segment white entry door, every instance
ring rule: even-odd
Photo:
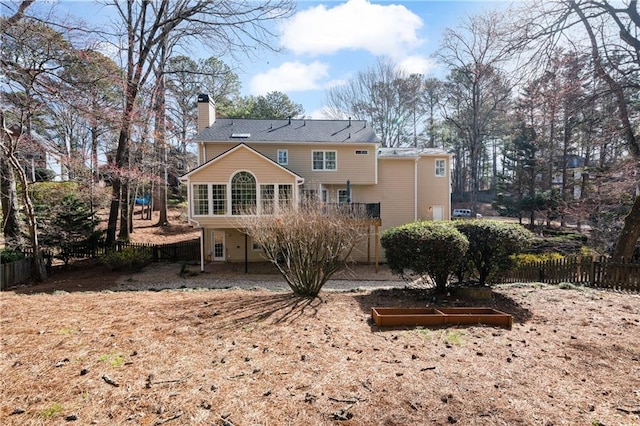
[[[433,220],[443,220],[444,218],[444,206],[440,205],[434,205],[433,208]]]
[[[213,257],[212,255],[214,261],[225,261],[225,232],[221,231],[212,231],[212,249]]]

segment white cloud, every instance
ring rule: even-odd
[[[295,62],[285,62],[276,68],[273,68],[264,73],[258,74],[252,77],[250,84],[250,90],[252,95],[262,95],[274,91],[280,91],[286,93],[311,90],[315,90],[323,88],[320,81],[328,76],[328,64],[316,61],[310,64],[305,64],[297,61]]]
[[[311,118],[314,119],[331,119],[332,117],[326,112],[326,108],[325,107],[321,107],[310,112],[311,113],[307,112],[305,113],[305,117]]]
[[[437,62],[430,58],[423,56],[409,56],[402,59],[398,62],[398,67],[408,74],[420,74],[427,75],[435,71],[438,67]]]
[[[422,44],[423,40],[416,34],[423,26],[422,19],[402,5],[387,4],[389,5],[373,4],[366,0],[351,0],[331,8],[321,5],[299,12],[284,24],[281,45],[297,54],[331,54],[344,49],[363,49],[375,55],[387,55],[395,57]]]
[[[335,79],[329,81],[323,85],[324,90],[325,89],[329,89],[334,87],[343,86],[347,84],[348,84],[348,80],[344,79]]]

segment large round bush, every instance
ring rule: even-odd
[[[408,224],[387,230],[381,235],[381,242],[386,254],[386,259],[391,270],[395,273],[405,276],[413,274],[421,276],[428,276],[435,282],[437,290],[445,290],[449,277],[464,256],[468,246],[468,242],[465,236],[458,231],[451,223],[439,221],[424,221]]]
[[[478,219],[480,220],[464,220],[455,222],[456,228],[467,237],[469,245],[464,264],[469,267],[468,269],[477,276],[479,286],[498,282],[504,273],[510,269],[513,264],[512,255],[519,253],[533,241],[533,234],[521,225],[515,223]]]

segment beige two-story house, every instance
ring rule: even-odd
[[[371,223],[370,237],[352,254],[356,262],[373,262],[384,261],[378,237],[383,230],[417,220],[450,220],[450,156],[440,149],[380,148],[379,140],[370,124],[363,120],[265,119],[232,119],[216,118],[214,105],[205,94],[198,97],[198,133],[195,139],[199,165],[181,178],[188,188],[188,217],[191,224],[201,229],[201,267],[210,262],[244,262],[263,261],[261,248],[242,232],[242,216],[248,214],[276,214],[281,205],[297,205],[309,197],[327,204],[348,204],[367,214]]]

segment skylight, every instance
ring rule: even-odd
[[[234,133],[230,136],[233,138],[249,138],[251,136],[250,133]]]

